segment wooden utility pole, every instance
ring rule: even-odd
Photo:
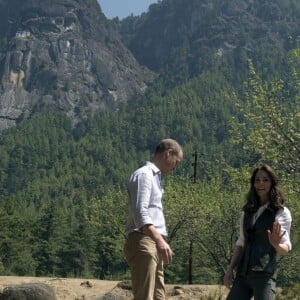
[[[189,257],[189,267],[188,282],[189,284],[193,284],[193,240],[190,240]]]
[[[195,156],[194,163],[192,163],[192,164],[194,168],[194,171],[193,180],[195,184],[197,177],[197,168],[198,158],[198,154],[195,150],[195,153],[193,154],[194,158]]]
[[[188,283],[191,284],[193,283],[193,241],[191,238],[189,248],[189,262],[188,279]],[[196,183],[197,177],[198,159],[198,154],[196,150],[193,155],[194,157],[194,163],[192,163],[193,169],[194,170],[193,177],[193,182]]]

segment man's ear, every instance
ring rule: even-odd
[[[166,149],[164,152],[164,157],[167,158],[172,154],[171,151],[172,153],[172,149]]]

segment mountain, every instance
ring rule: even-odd
[[[299,22],[300,18],[300,2],[293,0],[206,0],[163,0],[156,4],[152,4],[149,8],[149,12],[139,17],[129,17],[121,21],[118,27],[126,44],[140,63],[155,71],[167,70],[171,73],[177,72],[184,67],[188,70],[188,75],[193,76],[209,68],[216,62],[229,63],[231,71],[240,75],[247,58],[251,58],[260,66],[268,60],[272,65],[264,72],[269,73],[274,71],[282,60],[277,57],[284,55],[286,51],[296,45],[290,42],[295,41],[300,34]]]
[[[126,183],[132,171],[147,160],[159,139],[169,136],[179,141],[184,149],[184,158],[175,174],[164,179],[166,211],[170,221],[170,232],[177,259],[166,270],[166,282],[183,283],[187,281],[187,267],[193,245],[194,282],[218,284],[230,257],[238,222],[238,214],[248,187],[249,171],[261,161],[270,162],[280,173],[280,180],[288,194],[288,205],[293,212],[294,228],[299,228],[298,182],[299,132],[299,40],[300,0],[163,0],[150,6],[148,13],[122,20],[106,20],[95,1],[87,0],[34,1],[0,0],[0,113],[2,130],[0,138],[0,274],[5,275],[36,276],[40,277],[127,278],[128,274],[122,253],[126,207]],[[287,286],[288,294],[292,285],[300,283],[299,252],[280,262],[284,270],[278,278],[278,286]],[[293,230],[292,240],[299,246],[299,231]],[[253,65],[247,66],[248,59],[253,60]]]
[[[7,128],[39,111],[47,111],[49,107],[65,112],[77,122],[86,118],[89,114],[104,108],[115,110],[119,102],[126,102],[133,97],[143,94],[156,73],[168,78],[173,87],[208,70],[217,69],[225,74],[229,83],[238,88],[246,78],[247,71],[246,62],[250,57],[264,77],[271,76],[283,68],[286,51],[293,47],[299,35],[300,3],[295,0],[263,0],[220,1],[214,0],[164,0],[150,6],[148,12],[138,17],[131,16],[121,21],[108,21],[96,0],[64,0],[46,1],[30,0],[0,0],[0,130]]]
[[[153,76],[147,69],[140,66],[130,52],[123,44],[118,34],[111,26],[102,12],[97,0],[0,0],[0,130],[7,128],[38,111],[46,110],[50,107],[64,111],[75,120],[83,119],[89,114],[103,108],[114,109],[117,103],[126,101],[133,96],[144,93],[148,83]]]

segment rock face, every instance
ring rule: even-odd
[[[57,300],[56,296],[55,295],[53,287],[50,286],[43,283],[28,283],[30,284],[25,284],[6,287],[0,295],[0,300]]]
[[[131,54],[121,42],[119,37],[101,11],[97,0],[1,0],[0,5],[0,130],[15,125],[18,120],[29,117],[34,112],[52,108],[62,110],[75,119],[80,119],[90,113],[102,108],[114,108],[118,102],[127,100],[131,97],[144,92],[151,77],[151,73],[139,65]]]

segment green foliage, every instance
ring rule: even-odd
[[[243,123],[235,123],[234,142],[244,141],[237,145],[228,143],[229,118],[237,112],[233,104],[238,102],[238,94],[228,88],[228,83],[221,73],[207,72],[177,87],[163,92],[163,83],[159,82],[145,97],[120,108],[119,112],[101,112],[74,127],[65,115],[53,112],[38,114],[3,133],[0,138],[0,219],[1,235],[0,242],[1,274],[10,274],[40,276],[91,277],[106,279],[128,278],[128,270],[122,251],[127,207],[125,185],[127,179],[132,171],[150,157],[150,151],[161,137],[171,136],[182,142],[185,154],[183,164],[178,169],[179,177],[168,177],[165,182],[166,196],[165,208],[169,230],[171,245],[175,252],[175,262],[166,268],[166,281],[176,283],[193,281],[193,283],[221,283],[224,271],[230,259],[238,232],[239,217],[251,170],[254,160],[271,155],[267,160],[272,160],[276,155],[281,158],[279,166],[297,162],[296,152],[292,149],[294,161],[286,154],[285,140],[280,140],[281,145],[268,149],[259,146],[264,128],[268,128],[264,140],[270,143],[274,141],[275,131],[265,123],[264,113],[276,118],[280,117],[285,126],[294,126],[289,119],[295,115],[295,104],[298,100],[298,91],[293,82],[297,82],[297,60],[292,60],[293,74],[284,85],[272,85],[272,103],[268,106],[263,106],[267,99],[264,87],[252,72],[249,78],[254,94],[248,93],[246,104],[241,112],[251,108],[243,118]],[[295,250],[299,245],[299,217],[297,177],[281,177],[287,192],[288,203],[293,215],[292,239]],[[299,280],[298,270],[299,258],[297,251],[293,251],[280,261],[279,283],[284,286],[293,284]],[[196,183],[191,178],[195,149],[199,154]],[[287,110],[279,109],[276,95],[282,95],[293,95],[291,102],[279,102]],[[253,155],[253,144],[258,145]],[[290,88],[287,94],[282,86]],[[289,130],[288,135],[295,134]]]
[[[1,38],[0,41],[0,53],[5,51],[7,48],[7,39],[5,38]],[[1,6],[1,2],[0,4]]]
[[[96,198],[92,200],[91,207],[91,223],[97,228],[98,234],[98,248],[99,254],[96,268],[97,276],[102,279],[115,279],[119,278],[124,274],[122,274],[126,268],[126,264],[123,257],[123,246],[125,239],[125,224],[127,212],[127,197],[123,190],[117,189],[110,189],[106,191],[105,195],[101,200]]]
[[[300,291],[300,288],[299,283],[298,283],[291,287],[286,287],[284,288],[277,294],[275,299],[278,300],[291,300],[298,299]]]
[[[241,145],[245,151],[259,155],[261,161],[270,161],[274,168],[280,171],[286,179],[293,178],[293,180],[299,180],[298,174],[300,169],[300,147],[300,131],[299,133],[300,123],[299,113],[300,111],[299,66],[300,62],[299,57],[299,49],[292,51],[290,57],[290,76],[285,79],[276,79],[271,82],[263,83],[255,71],[253,64],[249,61],[249,75],[247,95],[245,106],[240,105],[240,110],[244,117],[244,121],[240,122],[235,117],[233,122],[232,131],[233,141]]]
[[[299,246],[299,206],[298,202],[299,194],[299,164],[300,124],[299,113],[300,109],[299,94],[299,48],[291,51],[289,58],[290,64],[290,73],[283,79],[277,79],[267,82],[263,82],[257,74],[251,61],[249,63],[249,76],[246,103],[239,106],[244,118],[234,118],[231,131],[232,137],[232,142],[240,145],[244,152],[257,158],[255,164],[262,162],[266,162],[272,165],[276,169],[283,184],[288,201],[287,205],[291,209],[293,218],[292,229],[292,240],[294,248]],[[284,285],[290,285],[299,281],[296,269],[300,259],[298,251],[292,251],[288,256],[281,259],[279,265],[282,270],[278,279],[278,284]]]
[[[178,180],[169,180],[166,189],[167,194],[166,207],[166,211],[168,223],[170,231],[170,238],[172,247],[175,251],[176,265],[171,265],[167,268],[178,268],[177,263],[181,264],[186,273],[185,281],[188,281],[188,272],[192,271],[194,279],[192,283],[221,283],[221,277],[230,260],[230,256],[234,247],[238,232],[239,217],[243,200],[240,194],[234,194],[225,189],[220,177],[216,176],[213,180],[206,182],[203,181],[194,183],[185,178]],[[167,279],[172,281],[172,277]]]

